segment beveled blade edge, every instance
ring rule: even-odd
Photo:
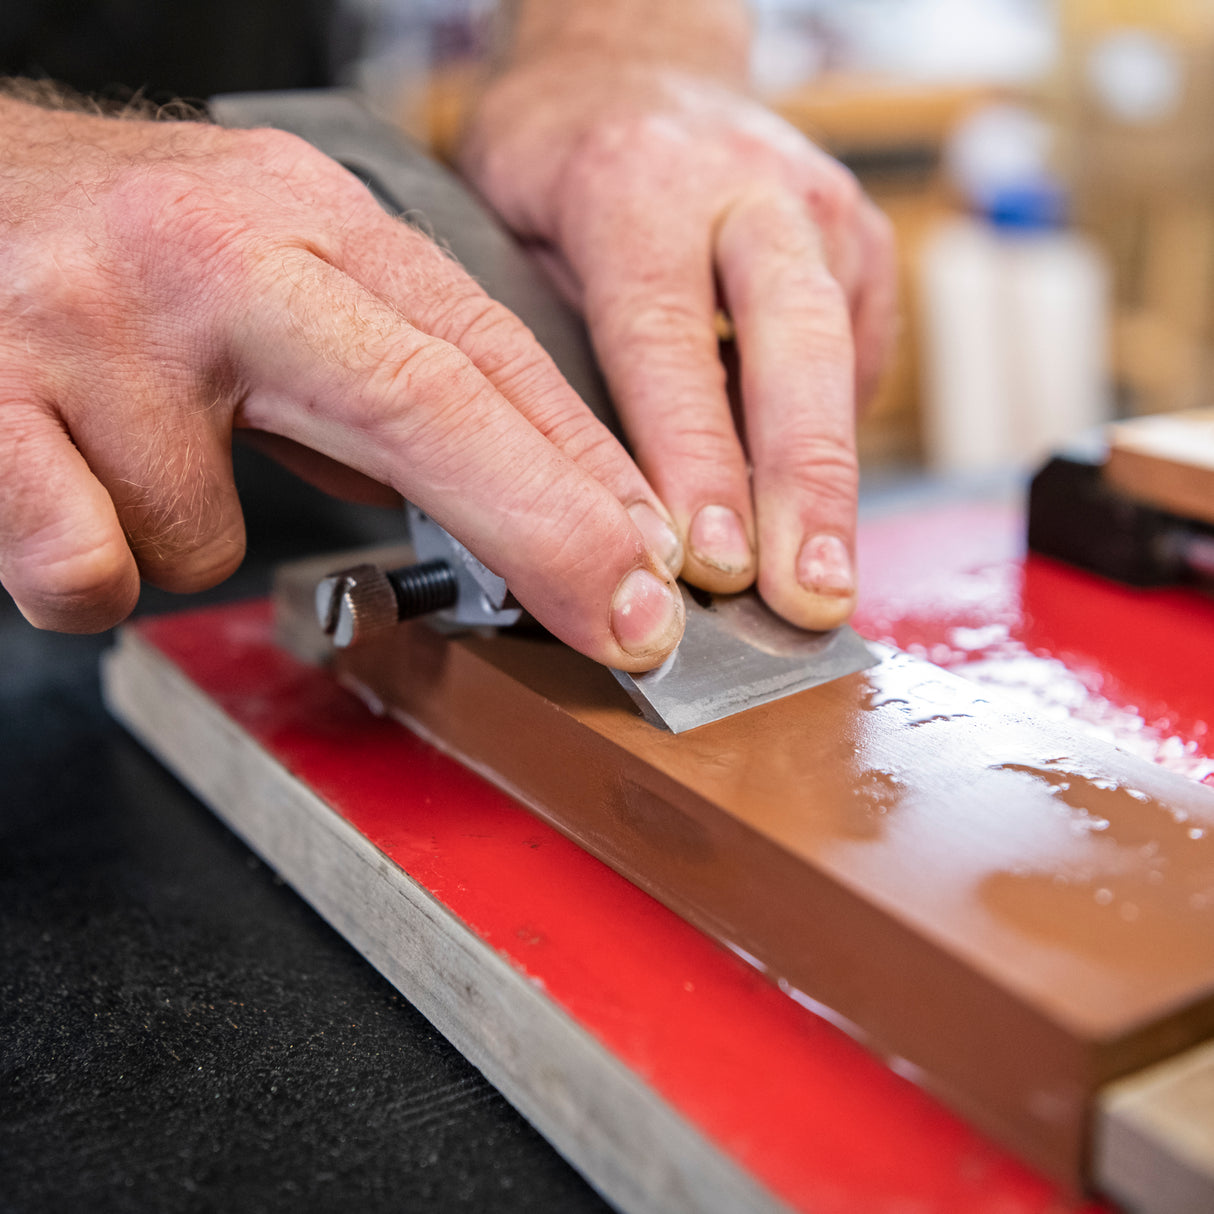
[[[849,625],[822,634],[803,631],[775,616],[753,592],[713,599],[706,607],[683,588],[687,619],[683,640],[673,654],[657,669],[637,674],[612,670],[648,722],[677,734],[871,667],[880,660]]]

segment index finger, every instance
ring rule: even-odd
[[[826,266],[819,233],[802,202],[791,192],[772,187],[743,194],[728,209],[717,232],[717,265],[737,336],[746,431],[753,468],[753,487],[759,539],[758,590],[773,610],[797,625],[815,629],[835,628],[851,615],[856,594],[853,558],[857,478],[854,438],[854,355],[847,300]]]
[[[389,305],[400,307],[415,327],[458,348],[513,407],[555,445],[623,502],[652,548],[676,576],[683,562],[682,544],[663,503],[618,440],[592,414],[524,323],[494,299],[430,239],[377,211],[368,229],[351,233],[341,246],[341,269]]]
[[[659,663],[682,635],[682,601],[674,581],[618,498],[529,422],[454,345],[422,332],[342,272],[303,250],[287,250],[272,272],[261,274],[249,307],[232,325],[229,341],[246,385],[240,420],[308,446],[397,489],[468,546],[484,563],[504,577],[519,601],[555,634],[597,661],[634,671]]]

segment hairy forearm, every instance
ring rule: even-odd
[[[748,77],[750,21],[747,5],[738,0],[512,0],[504,6],[506,18],[501,62],[504,68],[553,55],[575,56],[583,52],[602,58],[651,61],[741,86]]]

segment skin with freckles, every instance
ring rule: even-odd
[[[845,620],[854,606],[855,409],[875,385],[892,340],[897,305],[891,229],[845,170],[746,94],[737,33],[738,6],[724,3],[561,5],[522,2],[512,54],[484,97],[464,139],[464,170],[519,233],[537,245],[564,292],[585,311],[597,351],[638,463],[673,515],[685,544],[684,578],[714,592],[740,591],[753,581],[776,612],[805,627],[830,628]],[[718,306],[732,318],[740,367],[741,421],[735,424],[718,345]]]
[[[226,131],[195,122],[123,120],[0,96],[0,580],[33,624],[72,632],[106,629],[133,609],[141,579],[179,592],[205,588],[233,572],[244,552],[243,522],[231,475],[230,440],[237,429],[309,479],[345,496],[414,501],[506,580],[518,600],[556,635],[595,660],[633,671],[660,664],[683,632],[678,573],[715,592],[756,584],[773,609],[804,627],[834,627],[852,611],[855,474],[852,429],[856,389],[873,379],[893,324],[889,230],[839,166],[742,93],[747,27],[735,0],[668,0],[650,13],[633,0],[519,0],[513,11],[515,37],[466,134],[464,168],[509,223],[534,244],[586,317],[637,461],[592,417],[521,322],[493,300],[421,232],[386,216],[356,179],[305,143],[276,131]],[[718,302],[728,309],[736,335],[743,422],[735,429],[718,344]]]
[[[323,486],[362,497],[410,497],[506,578],[518,599],[556,634],[599,661],[639,670],[660,661],[682,633],[681,602],[672,582],[681,554],[665,508],[618,443],[588,412],[526,329],[423,234],[385,215],[355,178],[303,142],[278,132],[230,132],[197,123],[152,123],[46,110],[0,98],[5,139],[0,167],[0,579],[33,624],[70,631],[105,629],[132,610],[141,578],[179,592],[209,586],[233,571],[244,553],[243,521],[231,477],[230,442],[234,428],[259,433],[263,445]]]

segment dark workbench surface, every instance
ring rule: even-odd
[[[2,1211],[125,1210],[604,1210],[604,1204],[463,1058],[329,927],[105,714],[98,694],[97,663],[107,639],[42,635],[23,623],[8,597],[0,593],[0,1203]],[[401,519],[345,509],[287,486],[284,477],[250,456],[241,460],[246,497],[255,488],[247,566],[212,599],[263,592],[273,562],[401,535]],[[183,601],[147,592],[140,610],[167,610]]]

